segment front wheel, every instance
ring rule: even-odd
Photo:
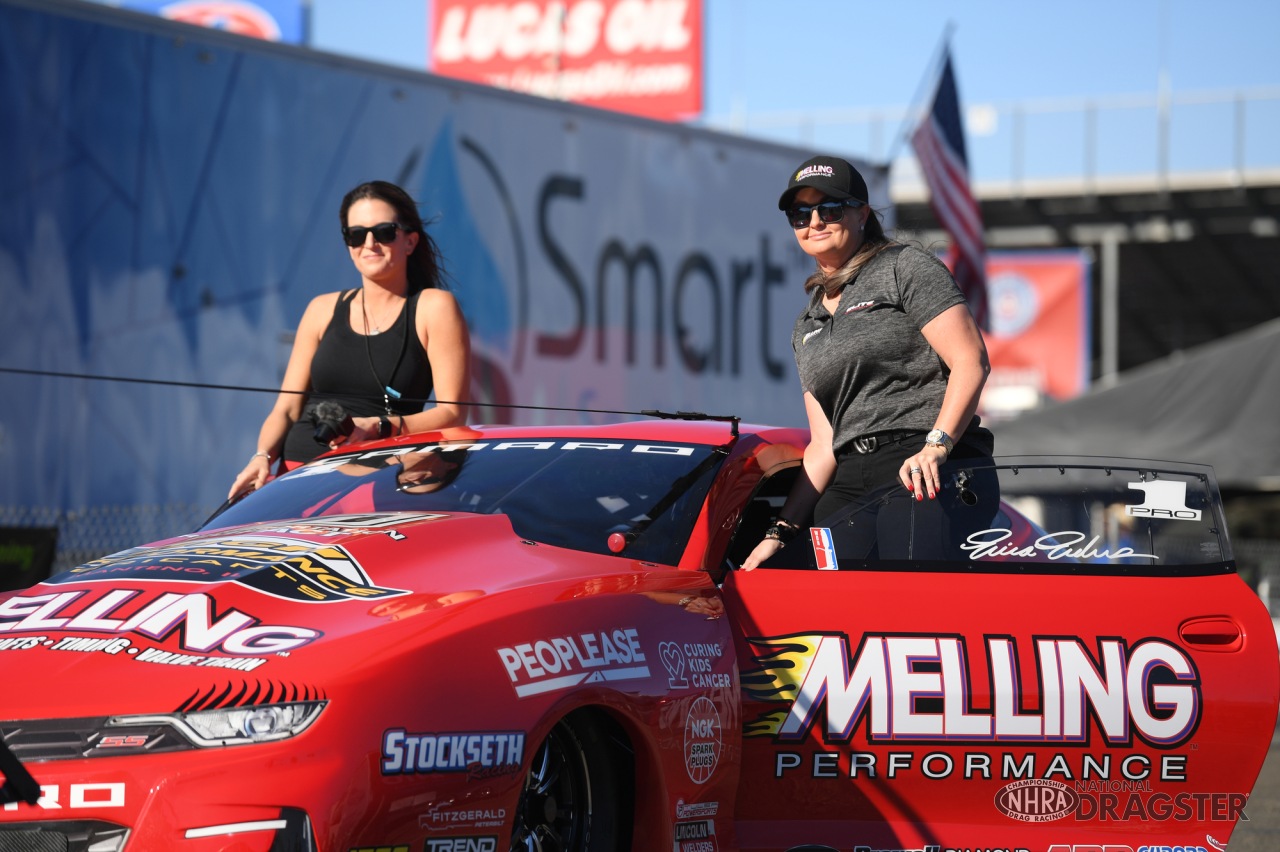
[[[511,852],[612,852],[619,847],[619,790],[617,780],[610,768],[611,747],[603,728],[584,713],[577,713],[559,721],[538,748],[526,778],[516,813]]]

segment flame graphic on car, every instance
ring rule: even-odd
[[[741,683],[749,698],[757,701],[788,702],[787,707],[764,714],[754,721],[745,724],[744,736],[776,736],[809,671],[819,644],[826,634],[795,634],[787,636],[747,639],[759,667],[742,674]]]

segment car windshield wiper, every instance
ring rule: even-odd
[[[655,503],[642,513],[640,520],[632,522],[626,530],[610,535],[608,542],[609,549],[615,553],[622,553],[643,535],[651,524],[682,497],[706,472],[724,460],[738,439],[736,427],[733,435],[727,443],[716,447],[697,465],[674,481],[670,489],[661,496]]]
[[[0,786],[0,805],[21,802],[34,805],[39,801],[41,793],[40,785],[4,742],[0,738],[0,774],[6,779]]]

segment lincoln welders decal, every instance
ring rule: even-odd
[[[134,548],[90,562],[53,577],[46,582],[55,584],[127,578],[211,583],[232,581],[279,598],[321,603],[358,599],[379,599],[407,594],[407,590],[375,587],[356,559],[341,546],[268,535],[228,535]]]
[[[963,636],[864,634],[856,651],[844,633],[791,635],[750,640],[760,668],[742,675],[743,687],[753,699],[786,704],[747,725],[745,735],[773,737],[782,742],[803,740],[811,727],[825,719],[824,741],[849,742],[860,725],[868,742],[1018,741],[1087,745],[1094,725],[1110,747],[1130,744],[1134,734],[1149,744],[1167,748],[1187,742],[1199,724],[1202,701],[1199,675],[1191,660],[1175,645],[1157,638],[1139,640],[1131,647],[1118,638],[1099,639],[1096,658],[1078,637],[1033,638],[1038,682],[1045,685],[1039,709],[1031,710],[1024,698],[1018,645],[1009,637],[987,636],[984,643],[994,706],[975,706],[972,698],[979,683],[970,670]]]

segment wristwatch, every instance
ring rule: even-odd
[[[393,427],[391,421],[386,417],[384,416],[379,418],[378,429],[378,434],[379,438],[387,438],[393,435]]]
[[[925,440],[926,446],[937,447],[942,447],[946,452],[949,457],[954,448],[954,440],[945,432],[936,428],[927,433]]]

